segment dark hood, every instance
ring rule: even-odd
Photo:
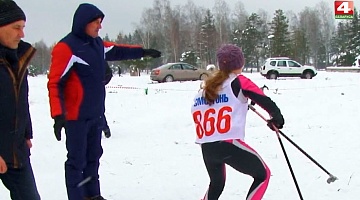
[[[85,32],[85,28],[87,24],[98,18],[102,18],[103,19],[105,15],[104,15],[102,11],[95,6],[91,4],[85,3],[82,4],[81,3],[75,12],[73,19],[72,32],[72,33],[80,37],[84,37],[84,38],[88,37]]]

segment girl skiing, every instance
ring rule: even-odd
[[[210,178],[210,184],[203,200],[218,200],[223,190],[225,183],[225,163],[240,172],[252,176],[254,180],[247,194],[246,200],[258,200],[262,199],[268,185],[270,174],[270,170],[257,152],[244,142],[246,116],[248,109],[248,97],[257,104],[268,112],[272,118],[268,122],[269,127],[275,126],[280,129],[284,126],[284,120],[279,108],[270,98],[266,96],[260,88],[255,85],[252,81],[241,74],[244,64],[244,56],[242,51],[239,47],[229,44],[219,48],[217,52],[217,57],[219,69],[214,75],[206,80],[204,86],[196,95],[191,110],[196,129],[196,143],[201,145],[203,159]]]

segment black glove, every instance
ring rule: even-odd
[[[58,115],[60,116],[55,116],[54,119],[54,124],[53,129],[54,127],[54,133],[57,140],[60,141],[61,139],[61,131],[64,126],[65,128],[65,121],[66,121],[64,116],[62,115]]]
[[[103,131],[105,135],[106,139],[107,138],[111,137],[111,132],[109,128],[105,128],[104,130],[103,128]]]
[[[107,85],[109,83],[113,76],[112,71],[112,70],[108,64],[106,61],[106,63],[105,67],[106,65],[105,78],[105,85]]]
[[[143,49],[143,56],[146,57],[148,56],[153,58],[157,58],[161,56],[161,52],[157,50],[153,49]]]
[[[268,123],[267,124],[270,129],[274,131],[275,131],[273,125],[278,129],[282,129],[284,124],[284,119],[281,113],[277,113],[279,114],[274,114],[270,120],[267,120]]]
[[[251,99],[250,105],[255,106],[256,103],[252,100]]]

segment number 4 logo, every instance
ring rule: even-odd
[[[353,18],[354,10],[354,5],[353,1],[335,1],[334,4],[335,15],[335,19],[351,19]]]

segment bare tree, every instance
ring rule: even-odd
[[[32,68],[34,75],[46,73],[49,68],[50,64],[51,55],[50,53],[50,49],[45,43],[42,39],[41,41],[35,43],[34,46],[37,50],[35,54],[33,59],[31,60],[30,64],[32,67]]]
[[[170,20],[170,43],[173,55],[174,60],[175,62],[179,60],[180,56],[179,50],[180,51],[179,47],[180,39],[180,21],[179,23],[180,17],[180,7],[178,6],[174,9],[170,16],[171,17]]]
[[[322,1],[316,5],[318,15],[320,19],[321,26],[320,27],[320,32],[322,37],[321,41],[323,41],[324,49],[325,47],[326,61],[326,66],[330,65],[329,64],[329,60],[330,56],[329,54],[331,50],[331,40],[334,35],[335,29],[335,19],[334,19],[332,10],[326,2]]]
[[[162,63],[178,61],[183,52],[193,52],[195,56],[201,58],[202,65],[210,64],[216,62],[214,52],[219,45],[223,43],[239,43],[234,39],[239,39],[238,35],[245,31],[246,33],[246,21],[249,17],[242,0],[238,0],[232,10],[225,0],[216,0],[213,8],[209,14],[206,8],[197,6],[193,0],[189,0],[183,5],[177,5],[171,8],[170,0],[153,0],[153,6],[144,10],[140,22],[136,26],[136,31],[130,35],[124,35],[119,33],[118,37],[114,40],[118,42],[124,39],[127,41],[137,39],[145,48],[156,48],[162,50]],[[289,55],[302,60],[306,63],[312,62],[316,64],[322,60],[326,51],[326,57],[328,57],[330,51],[330,41],[334,26],[334,21],[332,17],[331,10],[326,3],[320,2],[317,6],[317,10],[313,9],[307,8],[297,15],[290,11],[283,16],[280,15],[281,28],[285,34],[280,31],[276,31],[276,36],[271,18],[266,10],[260,10],[256,13],[262,24],[257,26],[257,30],[261,35],[258,40],[256,48],[257,53],[251,53],[256,56],[257,63],[269,56],[270,45],[274,51],[272,55]],[[275,35],[271,40],[272,46],[270,43],[269,35]],[[289,30],[287,30],[287,20],[289,20]],[[292,50],[287,47],[292,46]]]
[[[217,28],[219,36],[219,42],[220,44],[227,43],[229,40],[229,34],[231,33],[230,28],[230,10],[228,4],[223,0],[215,0],[215,5],[213,9],[215,17],[215,24]]]
[[[180,20],[180,24],[181,24],[180,28],[181,32],[180,43],[182,52],[189,51],[195,51],[197,55],[201,57],[201,34],[200,36],[201,28],[201,24],[206,12],[206,9],[202,7],[197,7],[192,0],[190,0],[181,8],[182,10]]]
[[[289,31],[292,32],[299,26],[299,21],[298,16],[292,11],[290,10],[285,13],[285,14],[287,18],[289,21]]]
[[[260,55],[258,63],[264,62],[265,59],[270,56],[270,48],[269,50],[270,45],[270,41],[268,37],[270,34],[270,28],[268,25],[270,22],[270,18],[269,14],[266,10],[262,9],[259,9],[257,12],[257,16],[258,14],[259,18],[262,23],[261,25],[260,23],[260,30],[258,30],[262,33],[263,39],[262,37],[260,42],[261,48],[258,49]],[[259,72],[259,69],[258,70]]]
[[[234,9],[232,13],[232,30],[235,31],[237,30],[240,31],[244,30],[246,25],[245,25],[247,20],[249,16],[249,15],[245,9],[244,5],[241,1],[237,1],[239,2],[236,2]]]
[[[321,21],[318,15],[318,14],[317,10],[307,7],[299,14],[300,21],[300,25],[305,31],[306,29],[306,37],[309,43],[310,50],[311,54],[311,58],[312,58],[310,63],[314,64],[316,68],[318,64],[318,59],[320,47],[322,45],[321,40],[321,34],[320,30],[321,26]]]
[[[151,9],[147,9],[143,11],[142,16],[140,20],[140,24],[138,25],[137,26],[137,30],[142,40],[142,44],[145,48],[149,48],[152,37],[153,28],[156,23],[156,20],[154,15],[154,11]]]

